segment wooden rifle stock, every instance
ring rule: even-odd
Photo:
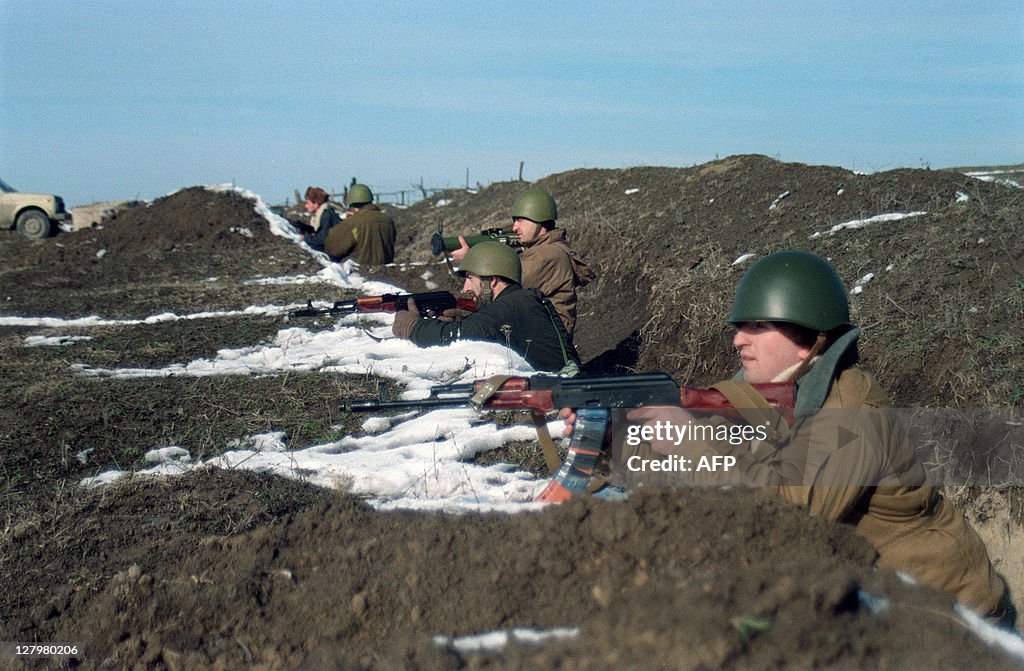
[[[680,400],[681,407],[702,413],[719,415],[737,421],[745,420],[739,412],[720,391],[713,389],[690,387],[681,387]],[[793,383],[788,382],[762,383],[750,385],[791,424],[793,422],[794,394],[795,388]]]

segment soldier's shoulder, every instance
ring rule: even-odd
[[[848,404],[859,407],[886,407],[890,404],[888,397],[875,378],[874,375],[859,366],[853,366],[843,370],[835,381],[833,389],[844,401],[844,406]]]
[[[572,265],[571,251],[565,243],[553,242],[548,242],[541,244],[537,244],[524,250],[520,258],[541,262],[563,264],[568,266]]]

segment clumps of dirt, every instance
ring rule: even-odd
[[[5,627],[5,641],[18,639],[17,632],[31,629],[33,622],[55,618],[68,606],[60,604],[76,597],[81,601],[120,571],[136,563],[150,571],[160,566],[169,571],[185,560],[203,539],[215,534],[224,537],[241,534],[292,515],[316,501],[332,499],[333,494],[294,480],[240,471],[200,469],[186,476],[166,479],[148,478],[131,479],[108,487],[77,489],[74,495],[55,503],[46,514],[17,521],[10,533],[3,536],[2,555],[7,561],[0,562],[4,598],[0,600],[0,621]],[[55,575],[61,576],[56,598],[52,596]]]
[[[583,498],[533,514],[451,516],[405,512],[374,513],[349,495],[324,493],[271,478],[256,482],[239,473],[211,471],[170,481],[144,480],[116,490],[117,508],[104,516],[102,500],[65,515],[64,526],[80,525],[95,535],[93,561],[58,553],[46,562],[76,562],[77,578],[57,595],[43,596],[31,611],[13,614],[12,624],[45,639],[84,641],[91,664],[194,668],[264,665],[270,668],[691,668],[928,668],[967,665],[1010,669],[1007,659],[987,648],[950,617],[948,598],[902,585],[892,574],[871,570],[874,551],[847,528],[826,524],[773,497],[745,490],[653,490],[617,503]],[[454,637],[517,627],[580,627],[578,638],[541,647],[513,646],[495,655],[465,654],[435,643],[435,635]],[[132,520],[119,519],[128,509],[142,511],[134,534],[123,533]],[[116,546],[103,543],[105,524],[118,524]],[[22,542],[39,542],[50,528],[24,533]],[[252,528],[269,515],[277,521]]]

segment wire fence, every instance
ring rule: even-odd
[[[461,187],[427,187],[385,192],[379,192],[373,189],[374,201],[379,204],[389,204],[399,206],[407,206],[445,191],[459,188]],[[328,193],[331,199],[343,204],[347,195],[347,188],[340,191]]]

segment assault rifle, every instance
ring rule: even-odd
[[[435,291],[411,294],[386,294],[378,296],[362,297],[345,301],[338,301],[327,307],[314,307],[311,301],[307,301],[307,307],[289,312],[289,317],[304,317],[366,313],[394,312],[407,309],[409,299],[413,299],[420,313],[429,316],[436,316],[449,309],[459,309],[473,312],[477,311],[475,299],[456,297],[448,291]]]
[[[550,442],[542,415],[566,407],[575,409],[577,417],[570,440],[567,457],[536,501],[560,502],[585,491],[594,473],[594,469],[605,448],[605,437],[611,409],[677,405],[702,413],[713,414],[744,422],[746,409],[737,409],[719,390],[680,386],[667,373],[579,376],[571,379],[541,374],[529,377],[499,376],[468,383],[432,387],[429,396],[423,399],[384,401],[377,398],[353,400],[343,404],[342,409],[349,412],[366,412],[388,409],[431,408],[471,404],[479,410],[532,410],[541,443]],[[793,422],[794,387],[793,383],[768,383],[751,385],[772,410],[789,422]]]
[[[521,244],[517,235],[512,228],[495,228],[481,230],[479,235],[464,236],[470,247],[482,242],[487,241],[497,241],[512,247],[517,247]],[[432,235],[430,242],[432,254],[439,256],[443,253],[457,249],[461,246],[458,236],[448,237],[443,236],[440,230]]]

